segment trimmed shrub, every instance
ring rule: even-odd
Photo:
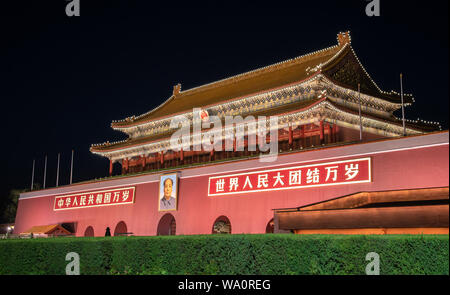
[[[65,268],[68,263],[65,259],[67,253],[76,251],[80,256],[80,274],[160,274],[199,275],[220,274],[227,275],[268,274],[281,275],[301,274],[352,275],[365,274],[365,269],[369,261],[364,260],[368,252],[377,252],[380,256],[380,274],[449,274],[449,235],[385,235],[381,236],[345,235],[305,235],[271,234],[269,235],[209,235],[187,236],[123,237],[81,238],[60,238],[17,240],[0,240],[0,274],[65,274]]]

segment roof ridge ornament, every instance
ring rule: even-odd
[[[351,40],[350,31],[346,31],[348,32],[340,32],[337,36],[338,44],[339,46],[343,46],[347,44],[351,44]]]
[[[323,64],[321,63],[316,66],[312,68],[311,67],[307,67],[305,70],[308,75],[315,73],[322,70]]]
[[[133,122],[135,119],[135,115],[134,115],[130,117],[128,117],[124,120],[128,122]]]
[[[175,97],[180,94],[181,90],[181,85],[179,82],[177,85],[173,86],[173,96]]]

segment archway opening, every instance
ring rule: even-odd
[[[94,230],[92,226],[88,226],[85,231],[84,234],[85,237],[94,237]]]
[[[231,224],[229,220],[226,216],[219,216],[215,221],[212,228],[212,234],[231,234]]]
[[[274,233],[274,219],[272,218],[268,223],[266,227],[266,233]]]
[[[114,232],[114,236],[119,236],[128,234],[127,233],[127,227],[125,223],[126,222],[120,221],[116,226]]]
[[[176,223],[175,219],[173,215],[169,213],[166,213],[160,220],[158,224],[157,233],[157,235],[175,235],[176,233]]]

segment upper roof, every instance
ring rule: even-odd
[[[348,88],[357,89],[357,82],[361,82],[361,92],[369,95],[373,95],[394,102],[399,102],[399,94],[383,92],[370,77],[359,62],[350,45],[351,41],[350,32],[338,33],[338,44],[328,48],[324,49],[245,73],[198,87],[183,91],[180,84],[176,85],[171,97],[158,107],[137,117],[133,116],[120,121],[113,121],[111,125],[114,128],[124,128],[139,125],[176,114],[218,103],[235,98],[257,93],[292,83],[302,81],[321,71],[339,84],[345,84]],[[353,77],[344,76],[333,70],[339,64],[347,61],[346,56],[360,64],[359,69],[350,69],[357,74]],[[407,96],[407,101],[412,100]]]

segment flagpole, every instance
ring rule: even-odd
[[[362,141],[362,133],[363,129],[362,122],[361,103],[360,90],[360,85],[358,82],[358,91],[359,107],[359,111],[360,127],[360,141]]]
[[[44,173],[43,187],[45,190],[46,184],[46,178],[47,162],[47,154],[45,157]]]
[[[35,163],[35,159],[33,159],[32,174],[31,186],[31,190],[33,190],[34,181],[34,177]]]
[[[70,184],[72,184],[73,168],[73,164],[74,150],[72,150],[71,163],[70,178]]]
[[[57,167],[56,182],[56,187],[58,187],[59,181],[59,173],[60,157],[60,153],[58,153]]]
[[[403,136],[406,136],[406,132],[405,115],[404,102],[403,87],[403,83],[402,81],[403,75],[401,72],[400,77],[401,95],[402,113],[403,131]]]

